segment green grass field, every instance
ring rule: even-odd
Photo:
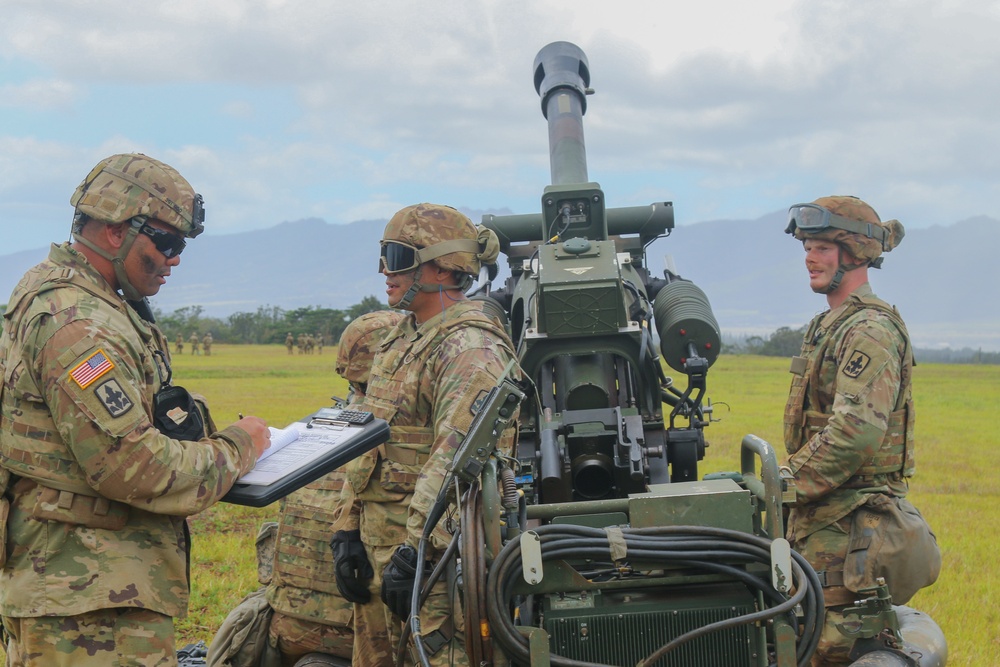
[[[983,667],[1000,665],[1000,571],[994,540],[1000,532],[1000,486],[993,475],[1000,470],[1000,424],[995,407],[1000,401],[1000,366],[925,365],[915,368],[918,468],[910,497],[935,529],[944,555],[942,575],[935,585],[918,593],[910,605],[931,615],[943,629],[949,642],[949,665]],[[322,356],[288,356],[280,346],[216,346],[211,357],[185,355],[174,359],[174,382],[207,396],[219,427],[236,420],[237,413],[256,414],[281,427],[330,402],[331,394],[344,395],[347,385],[334,373],[335,349],[327,348]],[[257,588],[254,541],[259,523],[276,517],[277,505],[255,510],[223,504],[191,519],[193,538],[193,591],[189,617],[177,622],[178,646],[200,639],[209,641],[225,616],[245,594]],[[781,418],[790,378],[787,359],[723,355],[708,373],[708,393],[714,403],[713,423],[706,432],[710,445],[700,473],[739,469],[739,443],[746,433],[756,434],[781,449]]]

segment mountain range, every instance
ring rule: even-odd
[[[336,226],[314,218],[281,223],[269,228],[228,235],[206,235],[193,240],[152,305],[167,313],[185,306],[202,306],[204,315],[222,317],[237,312],[255,311],[259,306],[277,306],[287,310],[307,306],[346,308],[371,295],[384,300],[384,279],[378,272],[378,243],[386,220],[364,220]],[[652,242],[647,251],[647,265],[658,276],[668,264],[705,291],[724,335],[765,335],[782,326],[797,328],[826,307],[824,298],[809,291],[801,244],[783,233],[785,213],[777,212],[752,220],[717,220],[677,226],[668,237]],[[1000,283],[1000,269],[992,257],[992,249],[1000,246],[1000,220],[982,216],[947,225],[908,230],[898,249],[885,255],[884,269],[868,271],[872,286],[878,295],[900,309],[917,347],[1000,350],[1000,300],[993,291]],[[43,258],[47,251],[40,249],[0,256],[0,299],[4,299],[25,271]],[[482,212],[465,210],[473,220],[480,220]]]

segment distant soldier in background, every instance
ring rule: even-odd
[[[268,588],[248,597],[226,619],[210,646],[207,667],[239,667],[244,664],[270,664],[259,654],[268,653],[268,658],[283,665],[350,666],[353,643],[353,603],[343,597],[338,589],[334,572],[335,564],[330,540],[343,484],[343,471],[338,469],[282,499],[279,523],[265,526],[258,541],[260,581]],[[347,326],[340,341],[336,370],[350,384],[347,405],[359,407],[367,385],[372,360],[385,333],[403,318],[402,314],[391,311],[379,311],[361,316]],[[244,637],[256,637],[254,645],[248,645]],[[268,625],[263,624],[270,612]],[[266,643],[262,640],[266,629]]]
[[[324,342],[324,338],[322,333],[317,333],[315,337],[315,343],[318,354],[321,355],[323,350]]]
[[[811,290],[825,296],[830,309],[816,316],[807,329],[800,356],[794,357],[791,370],[794,376],[784,416],[785,444],[796,485],[796,498],[788,519],[788,540],[821,576],[826,608],[825,625],[812,665],[848,664],[854,640],[839,631],[836,625],[844,623],[843,609],[859,598],[858,591],[876,586],[876,577],[884,577],[895,604],[905,604],[918,589],[935,582],[942,559],[934,536],[916,508],[906,500],[910,478],[914,473],[914,411],[911,382],[913,363],[911,341],[898,311],[874,295],[868,280],[868,267],[880,268],[883,253],[896,248],[905,231],[897,220],[882,222],[874,209],[856,197],[834,196],[791,207],[787,232],[803,243]]]
[[[287,349],[287,354],[292,355],[293,353],[293,349],[295,345],[295,340],[292,333],[288,332],[285,339],[285,345]]]
[[[310,334],[306,334],[305,343],[306,350],[306,354],[313,354],[314,344],[314,337]]]
[[[211,332],[206,332],[202,340],[202,344],[205,356],[210,356],[213,339]]]
[[[197,331],[194,331],[189,338],[189,343],[192,349],[191,351],[192,355],[199,355],[200,351],[199,347],[200,343],[199,335]]]
[[[178,333],[176,339],[175,348],[175,352],[180,355],[183,351],[184,341],[182,333]]]
[[[306,345],[305,340],[305,333],[299,333],[297,337],[297,346],[299,355],[305,354],[305,349]]]

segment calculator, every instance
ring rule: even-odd
[[[367,411],[331,408],[321,408],[312,417],[309,422],[310,427],[313,423],[320,424],[330,424],[360,426],[367,424],[373,420],[373,414]]]

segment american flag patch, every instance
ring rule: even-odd
[[[88,386],[115,367],[115,366],[105,354],[102,350],[98,350],[72,370],[70,371],[69,376],[78,384],[81,389]]]

